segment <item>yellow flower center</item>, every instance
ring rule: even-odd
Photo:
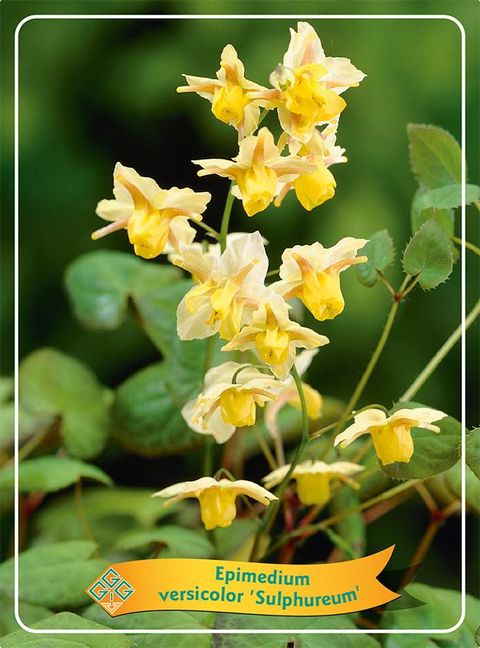
[[[226,527],[230,526],[236,515],[236,511],[235,500],[238,493],[234,490],[214,486],[201,492],[198,496],[200,507],[201,519],[206,529],[210,530],[216,527]]]
[[[231,307],[226,317],[220,322],[219,334],[222,339],[226,340],[230,340],[239,333],[241,325],[243,308],[243,301],[240,299],[233,299],[231,303]]]
[[[210,301],[212,309],[212,314],[210,318],[206,323],[212,325],[219,320],[225,320],[229,315],[231,310],[233,298],[239,289],[239,284],[232,280],[228,280],[222,285],[216,288],[210,297]]]
[[[409,462],[414,452],[414,446],[411,434],[412,422],[399,420],[384,426],[371,427],[370,431],[375,451],[382,464],[385,465],[396,462]]]
[[[313,173],[301,175],[293,182],[294,190],[299,201],[305,209],[309,211],[325,202],[333,197],[335,193],[336,182],[331,172],[321,162]]]
[[[298,296],[318,321],[323,321],[329,319],[333,319],[344,310],[345,303],[341,292],[340,283],[340,278],[338,273],[329,273],[325,271],[316,272],[310,264],[304,258],[297,254],[292,255],[300,268],[302,279],[302,283],[297,292]]]
[[[212,112],[216,118],[225,123],[236,126],[240,124],[244,117],[244,108],[250,102],[241,86],[237,84],[227,83],[226,85],[215,89],[211,108]]]
[[[221,414],[224,421],[237,427],[250,426],[254,425],[256,418],[256,404],[254,395],[248,390],[242,390],[235,387],[226,390],[221,394],[220,403]]]
[[[323,473],[305,473],[296,476],[297,486],[297,494],[301,502],[306,505],[322,505],[327,503],[330,499],[331,494],[330,487],[330,483],[331,475]]]
[[[308,64],[298,67],[295,71],[294,83],[286,84],[281,91],[281,96],[286,109],[293,114],[296,129],[301,132],[311,130],[318,122],[330,120],[338,115],[344,108],[346,104],[344,100],[326,87],[320,80],[327,70],[320,64]]]
[[[265,330],[258,333],[255,338],[256,346],[260,356],[267,364],[274,365],[279,365],[284,363],[288,356],[290,339],[288,333],[280,328],[277,320],[269,304],[265,305],[266,315]]]
[[[242,170],[237,173],[237,183],[241,193],[244,208],[248,216],[251,216],[266,209],[273,199],[277,185],[277,177],[275,173],[272,169],[261,164],[257,164],[246,170]]]
[[[127,188],[134,202],[134,211],[127,224],[128,236],[130,242],[134,247],[135,254],[143,258],[148,259],[154,258],[163,252],[164,248],[169,236],[170,232],[169,228],[171,219],[179,215],[178,209],[167,209],[161,210],[153,208],[151,204],[138,188],[121,175],[117,175],[116,179]]]
[[[169,228],[171,217],[168,216],[168,210],[157,210],[149,209],[144,211],[135,211],[133,215],[129,218],[127,226],[129,242],[134,246],[135,254],[146,259],[151,259],[156,257],[163,252],[169,236],[170,231]]]
[[[190,290],[185,299],[185,305],[190,314],[195,314],[205,301],[216,289],[216,285],[211,279],[207,279],[205,282],[201,283]]]

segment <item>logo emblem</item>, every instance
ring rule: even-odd
[[[131,585],[119,575],[117,571],[110,567],[98,580],[93,583],[86,592],[111,615],[115,613],[118,609],[135,591]]]

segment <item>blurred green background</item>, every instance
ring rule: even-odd
[[[53,346],[88,363],[106,385],[113,387],[140,368],[157,359],[157,351],[132,320],[118,331],[92,333],[73,320],[63,286],[63,270],[79,255],[98,248],[130,250],[125,233],[118,233],[93,244],[89,234],[102,223],[94,214],[97,200],[111,196],[113,165],[118,160],[157,180],[161,186],[187,186],[214,194],[204,219],[218,228],[228,181],[217,178],[198,179],[191,159],[232,156],[237,153],[236,132],[213,118],[208,102],[195,95],[178,95],[174,89],[182,83],[182,73],[214,77],[223,45],[233,43],[245,65],[247,78],[264,85],[289,44],[288,27],[295,26],[295,20],[124,19],[120,20],[31,20],[20,29],[19,103],[20,205],[20,357],[41,346]],[[409,168],[406,126],[408,122],[439,124],[460,138],[460,31],[449,20],[321,20],[311,20],[322,40],[327,55],[348,57],[368,75],[360,87],[346,92],[347,107],[341,119],[337,142],[347,149],[349,163],[332,168],[338,184],[336,197],[311,213],[305,213],[290,194],[280,209],[273,207],[249,220],[237,204],[232,221],[232,230],[260,230],[269,241],[271,268],[276,268],[284,247],[319,240],[328,247],[344,236],[366,237],[379,229],[387,228],[395,240],[398,261],[387,273],[396,286],[401,282],[400,254],[410,236],[410,203],[417,185]],[[460,321],[460,267],[458,263],[450,282],[430,293],[415,291],[402,308],[381,361],[363,397],[363,403],[376,402],[390,406],[408,386]],[[332,343],[321,351],[310,373],[310,382],[322,392],[342,399],[349,396],[380,334],[389,306],[388,294],[380,285],[370,290],[358,284],[353,271],[344,274],[345,312],[333,322],[320,324],[319,331],[329,336]],[[460,417],[460,355],[456,347],[418,396],[418,400]],[[9,194],[4,195],[3,244],[4,281],[2,317],[3,374],[12,372],[11,331],[11,205]],[[132,2],[114,3],[88,3],[89,11],[130,13],[214,12],[213,3],[192,1],[173,3]],[[460,545],[456,527],[436,544],[438,551],[429,557],[429,582],[457,586],[457,564],[446,574],[438,571]],[[4,15],[8,29],[28,13],[65,11],[65,3],[11,3]],[[359,1],[354,3],[297,3],[294,11],[370,11],[373,3]],[[469,335],[469,402],[477,401],[478,332]],[[4,138],[2,173],[5,187],[12,174],[12,134]],[[229,1],[227,12],[272,10],[272,5]],[[468,48],[468,77],[478,79],[477,45]],[[468,151],[470,179],[478,183],[478,150],[472,146]],[[468,92],[468,111],[473,120],[479,103],[476,81]],[[476,240],[478,213],[468,210],[470,238]],[[418,11],[422,2],[395,3],[395,11]],[[469,283],[474,288],[478,282],[478,266],[469,263]],[[11,42],[4,43],[4,66],[12,59]],[[71,2],[67,10],[85,12],[85,3]],[[470,412],[470,425],[479,424],[475,405]],[[381,524],[374,539],[382,546]],[[3,97],[7,112],[11,93]],[[405,508],[405,526],[412,514]],[[467,10],[467,3],[459,2],[457,8]],[[278,2],[273,10],[288,9]],[[277,124],[272,115],[266,125]]]

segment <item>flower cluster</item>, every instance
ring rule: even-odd
[[[165,254],[170,262],[192,275],[192,285],[177,308],[177,330],[180,340],[209,339],[210,351],[217,335],[222,341],[221,351],[236,355],[215,367],[207,366],[202,391],[183,406],[182,414],[189,427],[198,434],[210,436],[218,445],[227,442],[239,428],[254,426],[263,407],[266,427],[276,442],[280,439],[277,414],[286,403],[302,409],[305,421],[320,418],[323,397],[300,379],[320,347],[330,343],[327,337],[294,321],[292,300],[299,300],[317,321],[332,320],[342,313],[346,304],[341,289],[341,272],[368,259],[359,252],[368,241],[362,238],[345,237],[329,248],[317,242],[285,248],[279,270],[269,272],[265,241],[259,232],[228,234],[228,221],[234,198],[239,199],[248,218],[281,203],[291,189],[305,210],[312,210],[334,196],[336,183],[329,167],[345,161],[344,149],[335,144],[340,115],[347,105],[341,94],[359,84],[365,76],[346,58],[327,57],[312,25],[299,21],[282,61],[270,75],[270,89],[248,80],[235,48],[229,44],[223,49],[216,79],[185,75],[187,85],[177,88],[178,92],[193,92],[210,102],[213,116],[238,131],[238,153],[230,159],[195,159],[199,176],[217,175],[231,180],[220,234],[201,221],[212,195],[187,188],[162,189],[155,180],[117,162],[114,171],[114,199],[99,201],[96,214],[110,223],[92,235],[94,239],[125,228],[136,255],[149,259]],[[408,462],[413,454],[412,427],[439,430],[430,424],[444,415],[432,409],[400,410],[388,419],[382,411],[371,409],[356,416],[354,424],[337,437],[335,443],[344,446],[368,431],[381,463]],[[202,521],[207,529],[229,526],[236,515],[236,496],[246,495],[267,506],[278,498],[263,487],[244,480],[216,479],[207,475],[195,481],[176,484],[155,494],[175,501],[188,497],[199,498]],[[264,478],[267,489],[296,479],[298,498],[303,504],[321,506],[330,501],[332,482],[358,487],[351,477],[364,468],[343,460],[329,464],[318,460],[288,463],[280,455],[275,470]],[[260,122],[270,112],[276,112],[281,132],[277,136]],[[218,242],[195,241],[195,226],[204,227]],[[272,273],[280,275],[277,281],[268,281]]]
[[[199,175],[216,174],[235,180],[234,195],[241,199],[246,213],[251,216],[266,209],[271,202],[278,206],[290,189],[294,190],[299,201],[306,210],[311,210],[334,196],[336,184],[328,166],[345,161],[344,150],[335,143],[340,114],[347,104],[340,95],[349,88],[357,86],[366,76],[347,59],[326,56],[314,28],[306,22],[298,22],[298,31],[291,30],[290,43],[282,61],[270,75],[271,88],[265,88],[245,79],[244,67],[232,45],[227,45],[222,53],[217,79],[186,76],[187,86],[178,87],[177,92],[194,92],[211,101],[213,114],[220,120],[235,127],[238,132],[239,154],[231,160],[211,159],[194,161],[202,167]],[[277,111],[282,133],[276,144],[271,131],[264,127],[255,135],[261,119],[261,109]],[[289,155],[281,155],[286,146],[289,151]]]

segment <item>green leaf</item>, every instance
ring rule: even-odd
[[[123,630],[128,629],[186,629],[193,630],[200,629],[205,630],[213,627],[216,615],[211,612],[167,611],[150,611],[138,613],[133,613],[116,617],[111,617],[99,605],[94,603],[83,611],[83,616],[88,619],[115,629]],[[138,648],[169,648],[173,645],[177,648],[189,648],[193,645],[197,648],[212,648],[212,635],[206,633],[191,635],[176,635],[172,643],[172,634],[134,634],[130,635]]]
[[[404,252],[403,259],[404,272],[412,276],[418,276],[420,286],[425,290],[430,290],[447,280],[453,269],[453,259],[450,241],[437,223],[431,219],[425,223],[409,242]]]
[[[146,368],[135,374],[122,384],[117,390],[113,409],[114,427],[114,435],[124,446],[139,454],[147,456],[158,456],[182,453],[199,446],[204,442],[203,436],[190,430],[182,417],[180,409],[182,403],[177,402],[176,397],[169,385],[171,370],[167,363],[157,363]]]
[[[244,551],[245,546],[252,548],[255,534],[258,528],[255,520],[250,518],[241,518],[234,521],[230,527],[222,528],[218,527],[214,531],[215,544],[217,548],[218,557],[222,559],[237,560],[248,559],[249,551]],[[248,553],[246,557],[239,556],[239,553]]]
[[[0,595],[0,608],[2,612],[0,619],[0,636],[6,634],[15,632],[19,627],[15,619],[14,610],[14,597],[2,592]],[[21,620],[27,625],[30,626],[36,622],[52,615],[52,611],[41,605],[35,605],[19,601],[19,612]]]
[[[363,556],[365,552],[366,542],[366,527],[362,512],[359,511],[352,514],[336,523],[335,527],[337,532],[346,542],[350,550],[350,558],[356,558]],[[347,487],[341,487],[335,491],[330,503],[331,513],[333,515],[343,510],[348,510],[359,505],[360,501],[358,492],[351,488]]]
[[[385,648],[438,648],[438,644],[427,637],[423,635],[411,635],[395,634],[393,633],[387,636]]]
[[[136,644],[133,638],[120,634],[116,635],[86,634],[33,634],[23,630],[19,630],[2,638],[2,648],[104,648],[106,641],[105,637],[108,637],[108,648],[133,648]],[[101,630],[108,627],[91,621],[70,612],[61,612],[35,623],[30,627],[48,630],[57,629],[66,630],[70,629],[91,630]]]
[[[28,603],[45,606],[49,608],[60,609],[78,607],[90,601],[84,590],[98,575],[107,565],[106,561],[90,558],[96,547],[95,543],[87,541],[73,541],[29,548],[19,555],[19,590],[20,598]],[[0,592],[9,593],[13,591],[13,557],[0,565]]]
[[[92,479],[108,485],[112,484],[110,477],[96,466],[73,459],[55,456],[44,456],[22,461],[19,467],[19,491],[24,492],[40,491],[45,492],[53,492],[69,486],[75,483],[81,478]],[[0,486],[7,488],[14,487],[14,470],[12,466],[0,471]]]
[[[0,376],[0,405],[12,399],[14,394],[14,380],[12,377]]]
[[[215,340],[206,340],[180,341],[177,332],[177,307],[181,300],[193,285],[192,280],[182,280],[163,286],[161,290],[156,289],[150,282],[135,290],[135,303],[147,334],[168,361],[170,369],[167,378],[167,382],[180,407],[190,398],[197,394],[202,385],[207,348],[207,344],[213,344],[211,367],[227,360],[226,354],[221,353],[220,348],[223,344],[216,335]]]
[[[367,256],[368,260],[364,263],[357,265],[356,270],[358,280],[364,285],[368,287],[374,286],[378,279],[378,271],[382,270],[392,263],[395,255],[394,243],[386,229],[377,232],[372,235],[368,243],[357,254]]]
[[[466,440],[466,462],[478,479],[480,479],[480,428],[474,428],[468,434]]]
[[[109,432],[109,419],[106,392],[90,369],[80,361],[53,349],[46,348],[34,352],[25,358],[20,366],[19,375],[21,405],[28,411],[39,416],[57,415],[61,417],[60,430],[66,449],[70,455],[84,459],[92,458],[98,455],[104,447]]]
[[[450,469],[426,481],[425,484],[433,496],[435,500],[441,508],[447,507],[455,502],[460,502],[462,498],[462,462],[458,461]],[[468,465],[465,465],[465,478],[466,490],[465,503],[468,510],[480,516],[480,482]]]
[[[339,636],[334,634],[337,629],[357,629],[353,621],[354,616],[349,614],[328,616],[304,617],[273,616],[242,614],[232,614],[222,613],[217,616],[216,627],[220,629],[267,629],[284,630],[286,634],[261,634],[261,648],[285,648],[296,636],[290,629],[324,629],[333,630],[332,634],[322,634],[320,642],[317,634],[302,634],[299,642],[302,648],[338,648],[340,644],[342,648],[379,648],[380,644],[373,638],[367,635],[351,635],[347,634],[341,635],[341,644],[339,642]],[[219,648],[250,648],[252,644],[252,635],[247,634],[219,635]]]
[[[212,557],[214,549],[203,530],[194,530],[172,525],[168,525],[150,529],[138,529],[129,531],[121,535],[114,546],[119,549],[128,550],[137,549],[146,547],[152,549],[152,545],[161,548],[157,558],[208,558]]]
[[[461,182],[461,168],[462,154],[459,144],[451,134],[439,127],[429,125],[409,124],[407,128],[411,167],[419,184],[432,189]]]
[[[406,592],[425,604],[406,609],[392,609],[393,605],[389,603],[380,623],[382,628],[407,629],[432,629],[431,638],[441,640],[448,638],[456,648],[468,648],[472,647],[472,641],[480,616],[480,602],[467,594],[467,612],[465,620],[460,628],[449,634],[437,634],[432,630],[439,629],[447,629],[453,626],[459,621],[461,614],[461,595],[458,591],[431,587],[424,584],[416,583],[407,586]]]
[[[425,429],[417,428],[412,428],[412,436],[414,443],[414,454],[409,462],[397,462],[383,466],[382,469],[389,477],[397,479],[424,479],[443,472],[455,464],[459,458],[461,437],[461,423],[451,417],[445,417],[434,424],[440,428],[440,432],[436,433]],[[399,409],[406,408],[412,409],[424,406],[417,403],[407,402],[398,402],[389,414]]]
[[[413,202],[413,209],[420,212],[426,209],[444,210],[458,208],[462,203],[462,184],[451,184],[434,189],[417,192]],[[467,184],[465,188],[466,190],[466,205],[476,201],[480,198],[480,187],[476,185]]]
[[[82,492],[83,507],[94,536],[100,547],[109,549],[123,532],[140,527],[146,528],[151,527],[162,517],[173,515],[179,506],[165,508],[163,499],[151,497],[153,491],[148,489],[106,488],[88,487]],[[42,543],[84,539],[84,530],[80,521],[73,493],[66,493],[47,501],[32,519],[32,531]]]
[[[132,295],[134,286],[153,281],[158,286],[169,282],[180,276],[179,270],[171,266],[152,265],[135,257],[129,253],[102,250],[85,254],[74,261],[68,268],[65,275],[65,283],[74,313],[85,327],[100,329],[115,329],[125,320],[128,308],[128,298]]]
[[[467,509],[473,513],[480,515],[480,482],[467,464],[465,467],[465,475],[466,493],[465,502]],[[459,461],[450,469],[444,475],[444,480],[446,488],[454,495],[455,499],[462,500],[462,471],[461,462]]]
[[[424,187],[419,187],[416,192],[412,202],[411,213],[411,225],[412,233],[415,234],[422,226],[426,222],[432,218],[445,233],[449,238],[454,235],[454,209],[439,209],[432,207],[421,209],[417,209],[417,203],[422,195],[431,191]]]

